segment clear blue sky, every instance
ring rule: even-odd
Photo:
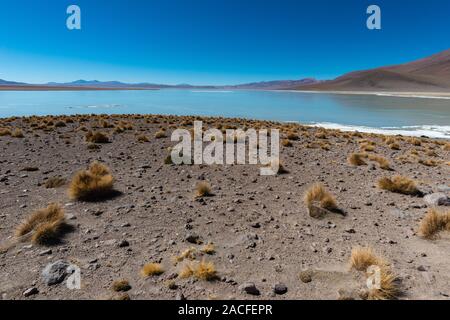
[[[332,78],[348,71],[404,62],[429,55],[450,48],[450,0],[316,0],[312,1],[290,0],[21,0],[0,0],[0,79],[37,83],[83,79],[114,80],[133,82],[212,84],[229,84],[253,81],[281,79],[297,79],[305,77]],[[382,10],[382,31],[369,31],[366,27],[366,7],[371,4],[378,4]],[[82,11],[82,31],[69,31],[66,27],[66,8],[71,4],[78,4]]]

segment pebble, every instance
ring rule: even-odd
[[[48,285],[53,285],[61,283],[65,278],[67,274],[67,268],[69,265],[67,262],[60,260],[57,261],[53,263],[50,263],[43,269],[42,274],[42,278],[44,282]]]
[[[422,265],[421,265],[416,269],[419,271],[424,272],[428,270]]]
[[[129,243],[127,240],[123,240],[117,245],[122,248],[123,247],[129,247],[130,244]]]
[[[176,299],[176,300],[183,301],[181,300],[186,300],[185,296],[180,292],[178,294],[177,292]]]
[[[31,288],[30,288],[24,291],[23,294],[24,297],[28,297],[32,295],[40,293],[39,292],[39,290],[37,288],[33,287]]]
[[[425,203],[426,203],[430,206],[450,206],[450,198],[446,195],[443,193],[435,193],[427,195],[423,198],[423,199]]]
[[[444,185],[439,185],[436,187],[439,192],[450,192],[450,186]]]
[[[276,294],[282,295],[286,293],[287,293],[288,289],[287,286],[281,283],[278,283],[274,286],[273,291]]]
[[[257,289],[256,285],[252,282],[247,282],[239,286],[239,290],[241,290],[241,291],[251,295],[260,295],[260,291]]]
[[[44,250],[40,252],[39,253],[40,256],[48,255],[52,254],[52,250],[50,249],[46,249],[48,250]]]
[[[197,244],[200,238],[197,234],[193,233],[188,233],[185,239],[185,240],[190,243]]]

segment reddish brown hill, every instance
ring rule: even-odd
[[[378,68],[369,70],[352,72],[344,75],[333,80],[324,82],[319,84],[292,87],[288,89],[309,90],[365,91],[450,91],[450,49],[445,51],[420,60],[404,64]]]

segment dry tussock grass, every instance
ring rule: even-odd
[[[206,245],[202,247],[200,251],[205,254],[211,255],[215,254],[216,250],[215,252],[215,247],[213,243],[210,243],[206,244]]]
[[[63,209],[58,204],[50,204],[47,208],[38,210],[33,213],[18,226],[15,231],[15,237],[21,237],[31,235],[31,239],[32,243],[43,245],[48,245],[57,242],[63,230],[65,223],[65,218]]]
[[[291,141],[287,139],[283,139],[281,143],[283,145],[281,146],[288,147],[292,147],[293,145]]]
[[[88,170],[84,170],[77,173],[72,180],[69,189],[69,195],[72,199],[83,200],[98,200],[110,194],[111,194],[113,188],[114,180],[113,176],[111,175],[108,167],[97,162],[95,162],[90,165]]]
[[[213,263],[203,260],[199,262],[197,261],[185,264],[179,274],[179,278],[185,278],[194,277],[200,280],[212,281],[217,279],[217,272],[215,267]]]
[[[159,139],[167,137],[166,136],[166,135],[165,131],[161,130],[155,133],[155,138]]]
[[[180,262],[181,262],[186,259],[192,261],[196,259],[198,254],[197,249],[194,247],[192,247],[182,251],[180,255],[174,257],[173,260],[174,265],[175,265]]]
[[[381,266],[386,264],[384,260],[375,254],[373,249],[369,247],[359,247],[359,246],[352,249],[350,260],[350,265],[351,269],[354,269],[358,271],[366,271],[370,266],[374,265]]]
[[[142,142],[150,142],[150,140],[146,135],[142,134],[137,136],[137,141]]]
[[[17,128],[13,130],[11,134],[11,137],[18,138],[24,138],[24,136],[23,131],[19,128]]]
[[[58,176],[54,177],[52,177],[47,180],[44,185],[47,189],[53,188],[57,188],[63,186],[66,182],[67,181],[63,178]]]
[[[393,143],[388,145],[390,149],[395,150],[400,150],[400,145],[397,143]]]
[[[304,196],[304,201],[305,205],[309,208],[314,205],[317,205],[324,209],[331,210],[336,210],[338,207],[335,199],[333,195],[327,191],[325,187],[321,183],[317,183],[310,187],[306,192]]]
[[[8,128],[0,128],[0,136],[11,136],[12,134],[11,130]]]
[[[416,146],[420,146],[422,145],[422,141],[420,139],[416,138],[411,138],[406,141],[412,145]]]
[[[385,177],[378,180],[378,187],[384,190],[407,195],[417,195],[421,194],[417,187],[416,183],[412,180],[403,176],[397,175],[391,178]]]
[[[357,166],[367,165],[366,161],[363,159],[367,159],[367,154],[365,153],[351,153],[348,157],[348,159],[347,160],[350,165]]]
[[[287,134],[287,139],[290,140],[296,141],[300,139],[298,135],[299,134],[293,133],[295,132],[291,132]]]
[[[388,160],[385,158],[381,156],[377,155],[369,155],[369,159],[378,163],[380,168],[384,170],[392,170],[392,169]]]
[[[450,232],[450,210],[446,210],[440,211],[436,208],[431,208],[427,213],[422,219],[419,225],[419,235],[426,239],[434,239],[438,233],[445,230]]]
[[[370,288],[367,294],[367,299],[372,300],[379,300],[396,299],[400,293],[397,278],[392,271],[386,260],[380,256],[375,254],[372,248],[368,247],[356,247],[352,249],[350,260],[350,268],[358,271],[365,272],[366,276],[371,276],[369,267],[374,266],[378,267],[380,272],[380,284],[379,288]]]
[[[128,291],[132,288],[131,287],[128,281],[123,279],[121,280],[117,280],[113,282],[112,286],[112,290],[116,292],[123,292]]]
[[[141,274],[143,277],[147,277],[160,275],[164,273],[164,270],[161,264],[155,263],[148,263],[144,265],[141,270]]]
[[[360,150],[367,152],[373,152],[375,150],[375,146],[371,144],[365,143],[364,143],[360,145]]]
[[[446,144],[442,146],[442,149],[445,151],[450,151],[450,143],[446,143]]]
[[[426,166],[431,167],[435,167],[439,165],[439,162],[433,159],[419,159],[418,162],[419,163]]]
[[[196,198],[207,197],[211,196],[213,195],[211,187],[209,183],[205,181],[200,181],[202,182],[197,183],[195,190],[195,194]]]
[[[87,142],[96,143],[109,143],[109,139],[107,135],[101,132],[96,132],[88,131],[85,137]]]

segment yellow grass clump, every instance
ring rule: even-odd
[[[142,135],[137,136],[137,140],[140,142],[148,142],[150,141],[148,137],[147,136],[142,134]]]
[[[211,187],[209,183],[205,181],[204,181],[197,183],[195,190],[195,196],[198,198],[211,196],[213,195],[212,192]]]
[[[321,139],[327,139],[327,136],[325,132],[317,132],[315,135],[316,138]]]
[[[370,272],[369,267],[378,267],[380,280],[379,287],[369,288],[366,298],[370,300],[379,300],[396,299],[400,293],[400,290],[398,286],[397,278],[393,273],[390,267],[385,259],[375,254],[372,248],[368,247],[356,247],[352,249],[350,260],[350,268],[366,273],[366,277],[373,276]]]
[[[117,280],[113,282],[112,286],[112,290],[116,292],[123,292],[128,291],[132,288],[127,280]]]
[[[144,265],[141,270],[141,275],[145,277],[154,276],[160,275],[164,273],[164,270],[161,264],[155,263],[148,263]]]
[[[215,267],[213,263],[202,260],[203,261],[189,263],[185,265],[179,274],[179,278],[188,278],[192,276],[200,280],[211,281],[217,279],[217,272]]]
[[[159,139],[161,138],[165,138],[166,136],[165,131],[161,130],[155,133],[155,138]]]
[[[411,138],[407,140],[409,143],[415,146],[421,146],[422,144],[421,140],[417,138]]]
[[[421,193],[418,189],[416,183],[412,180],[403,176],[397,175],[391,178],[385,177],[378,180],[378,187],[384,190],[407,195],[417,195]]]
[[[397,298],[400,293],[400,289],[398,286],[397,278],[390,269],[389,267],[384,267],[380,269],[380,289],[370,289],[368,293],[368,300],[392,300]]]
[[[418,162],[423,165],[430,167],[433,167],[438,166],[438,162],[436,160],[430,159],[422,160],[424,159],[419,159],[419,161]]]
[[[390,149],[395,150],[400,150],[400,145],[397,143],[393,143],[388,145]]]
[[[86,135],[86,140],[87,142],[96,143],[109,143],[109,139],[104,133],[100,132],[96,132],[88,131]]]
[[[195,260],[197,256],[197,249],[193,247],[190,248],[185,250],[179,255],[174,257],[173,260],[174,264],[176,264],[186,259],[191,260]]]
[[[58,241],[65,223],[65,218],[63,209],[57,204],[50,204],[47,208],[38,210],[33,213],[19,225],[15,231],[15,236],[20,237],[28,235],[31,235],[31,239],[32,243],[43,245],[48,245]]]
[[[366,143],[364,143],[360,145],[360,149],[363,151],[369,152],[373,152],[375,149],[374,145]]]
[[[209,243],[207,244],[201,248],[201,252],[209,255],[213,255],[215,252],[215,247],[213,243]]]
[[[351,153],[347,159],[349,164],[355,166],[360,166],[364,165],[368,164],[363,160],[367,158],[367,154],[363,153]]]
[[[0,128],[0,136],[11,136],[12,134],[11,130],[7,128]]]
[[[419,227],[419,236],[420,236],[426,239],[432,239],[436,237],[437,233],[445,230],[450,232],[450,210],[440,211],[435,208],[431,208],[427,213],[420,222]]]
[[[13,132],[12,130],[11,137],[18,138],[23,138],[24,136],[23,132],[20,128],[16,128],[16,130],[15,128]]]
[[[392,170],[389,162],[387,159],[381,156],[377,155],[369,155],[369,159],[378,163],[380,168],[384,170]]]
[[[293,145],[291,141],[287,139],[283,139],[281,143],[283,145],[281,146],[288,147],[292,147]]]
[[[90,165],[89,169],[78,172],[72,179],[69,189],[69,195],[72,199],[83,200],[96,200],[108,195],[112,192],[114,181],[114,179],[108,167],[97,162],[95,162]]]
[[[63,186],[66,182],[66,180],[64,178],[57,176],[53,177],[52,177],[47,180],[44,185],[47,189],[53,188],[57,188]]]
[[[351,269],[354,269],[358,271],[366,271],[370,266],[375,265],[385,265],[385,261],[384,261],[374,253],[373,249],[369,247],[359,247],[359,246],[352,249],[350,260],[350,265]]]
[[[318,204],[321,208],[329,210],[333,210],[337,209],[337,204],[335,199],[333,195],[327,191],[325,187],[320,183],[316,183],[311,187],[307,190],[304,196],[304,201],[305,205],[309,208],[314,205]]]
[[[295,133],[291,132],[289,134],[288,132],[287,138],[288,140],[292,140],[295,141],[299,140],[299,136]]]

